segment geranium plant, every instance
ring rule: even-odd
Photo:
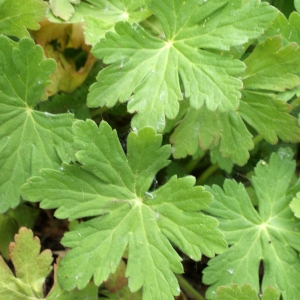
[[[300,28],[299,1],[291,1],[227,0],[28,0],[1,0],[0,5],[0,225],[0,294],[7,299],[114,299],[172,300],[179,295],[193,299],[242,299],[285,300],[296,299],[300,293],[300,285],[297,279],[300,272],[300,184],[297,178],[297,144],[300,140],[299,112],[300,86]],[[203,268],[193,289],[186,261],[202,262]],[[44,243],[54,230],[58,231],[60,251]],[[47,224],[41,215],[48,217],[51,224]],[[195,290],[202,285],[207,286],[200,291]]]

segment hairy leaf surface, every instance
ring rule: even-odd
[[[209,110],[232,111],[238,107],[242,82],[237,76],[241,76],[244,70],[244,64],[225,54],[221,55],[218,51],[222,50],[227,51],[232,47],[245,43],[248,39],[258,37],[264,29],[277,14],[276,10],[265,3],[260,4],[255,0],[245,3],[241,1],[221,0],[200,1],[196,0],[166,2],[157,0],[147,1],[150,8],[162,23],[165,36],[163,40],[149,35],[143,28],[136,24],[131,25],[126,22],[120,22],[116,24],[114,33],[110,32],[106,34],[106,38],[102,40],[93,47],[93,54],[109,65],[97,77],[98,83],[91,86],[91,92],[88,97],[88,105],[92,107],[105,106],[111,107],[119,101],[123,102],[128,101],[128,112],[137,112],[133,119],[133,126],[139,128],[150,126],[161,132],[165,126],[165,116],[170,119],[176,118],[179,108],[178,100],[182,100],[182,93],[178,78],[182,81],[185,97],[189,98],[192,108],[199,109],[205,103]]]
[[[49,76],[55,68],[54,60],[44,60],[42,50],[39,46],[35,46],[32,40],[25,38],[18,43],[13,42],[7,38],[2,36],[0,40],[0,137],[1,144],[0,149],[0,167],[1,171],[0,184],[0,212],[4,212],[11,207],[16,207],[20,200],[20,193],[19,188],[30,176],[38,174],[41,167],[59,168],[61,161],[69,161],[73,151],[71,145],[72,141],[71,130],[72,114],[52,115],[46,112],[40,112],[33,110],[49,82]]]
[[[276,153],[272,154],[269,164],[261,160],[256,167],[252,183],[258,200],[257,211],[253,206],[244,186],[232,180],[226,180],[224,184],[224,190],[217,186],[206,189],[213,194],[214,200],[206,211],[210,214],[217,217],[220,222],[220,226],[224,233],[227,241],[231,246],[228,250],[208,262],[209,266],[204,271],[204,282],[211,285],[207,293],[208,299],[212,299],[217,286],[236,284],[240,285],[249,284],[255,288],[256,292],[260,291],[259,280],[259,268],[261,261],[264,266],[264,271],[261,289],[265,290],[270,285],[277,289],[285,300],[297,298],[300,292],[297,275],[300,271],[299,253],[300,249],[299,241],[300,235],[300,221],[293,214],[289,206],[291,200],[300,187],[299,183],[292,187],[290,185],[295,169],[295,163],[292,159],[293,153],[288,149],[281,149]]]
[[[163,186],[153,191],[148,191],[157,172],[169,163],[170,145],[161,146],[162,137],[151,128],[147,127],[136,133],[132,131],[127,138],[127,156],[123,151],[116,134],[107,123],[101,122],[99,129],[93,121],[75,121],[73,128],[78,151],[76,156],[80,165],[63,165],[60,171],[46,169],[40,172],[41,177],[31,177],[23,188],[23,196],[31,201],[41,201],[42,208],[57,208],[56,217],[73,219],[83,217],[95,217],[79,225],[74,230],[66,234],[62,241],[65,246],[73,248],[65,257],[59,276],[62,286],[69,291],[76,287],[80,289],[86,286],[92,276],[97,286],[108,278],[109,274],[115,271],[127,246],[129,251],[126,275],[129,279],[129,287],[133,293],[143,287],[143,299],[171,299],[180,291],[174,273],[179,273],[183,271],[179,256],[170,244],[175,245],[193,259],[199,260],[202,253],[211,257],[227,248],[218,229],[216,219],[204,215],[198,211],[208,207],[211,197],[201,186],[194,187],[195,179],[190,176],[178,179],[174,176]]]

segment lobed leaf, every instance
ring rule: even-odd
[[[114,31],[115,24],[119,21],[127,21],[132,24],[136,24],[148,18],[152,13],[146,6],[144,0],[104,0],[100,1],[96,0],[90,0],[80,3],[74,7],[74,13],[67,20],[68,23],[83,23],[84,26],[85,38],[86,43],[90,45],[94,45],[102,39],[107,31]],[[54,16],[55,14],[48,14],[48,19],[54,23],[60,23],[62,20]]]
[[[44,60],[42,50],[39,46],[35,46],[32,40],[25,38],[16,43],[1,35],[0,40],[0,114],[0,139],[1,143],[0,152],[0,166],[1,170],[0,189],[0,212],[5,212],[8,208],[17,206],[20,200],[20,193],[19,188],[30,176],[38,174],[41,167],[59,168],[61,161],[69,161],[73,153],[72,145],[71,126],[73,115],[69,114],[53,115],[46,112],[40,112],[33,110],[49,82],[48,78],[55,68],[54,60]]]
[[[14,0],[2,0],[0,3],[0,34],[4,34],[10,36],[14,36],[19,38],[26,37],[30,37],[29,33],[26,29],[37,30],[41,27],[37,23],[43,20],[48,8],[48,6],[44,1],[40,0],[28,0],[24,1]]]
[[[175,245],[195,260],[200,260],[202,253],[210,257],[226,249],[226,245],[217,229],[218,222],[213,218],[198,212],[208,207],[211,197],[201,186],[194,187],[195,179],[190,176],[178,179],[174,176],[163,186],[153,191],[148,191],[157,172],[169,163],[170,145],[161,146],[162,138],[152,128],[147,127],[137,132],[132,131],[127,138],[127,156],[123,151],[116,134],[107,123],[101,122],[99,127],[91,120],[85,121],[76,121],[73,126],[74,136],[77,150],[76,157],[80,164],[70,165],[64,164],[60,171],[47,169],[41,171],[40,177],[31,177],[22,189],[23,196],[31,201],[41,201],[41,208],[57,208],[55,215],[59,218],[68,218],[93,217],[88,221],[77,225],[74,230],[66,234],[62,241],[65,246],[73,248],[65,257],[59,275],[60,282],[65,290],[71,290],[77,286],[80,289],[84,288],[93,276],[96,285],[100,285],[109,275],[115,271],[124,252],[128,248],[128,259],[126,275],[129,279],[129,288],[133,293],[143,287],[143,299],[171,299],[180,292],[174,273],[179,273],[183,271],[179,256],[171,245]]]
[[[300,272],[299,252],[300,248],[299,239],[300,221],[294,217],[289,205],[295,191],[299,190],[299,182],[293,187],[289,187],[295,170],[295,163],[292,159],[292,152],[288,149],[280,149],[277,154],[273,152],[269,164],[264,161],[260,161],[255,169],[255,174],[252,180],[258,203],[255,209],[243,185],[237,183],[233,180],[226,180],[224,184],[224,190],[217,186],[206,189],[213,194],[214,200],[206,211],[213,216],[217,217],[220,222],[220,227],[225,234],[226,240],[231,246],[228,250],[209,261],[208,268],[204,270],[204,282],[211,285],[207,292],[208,299],[212,299],[217,287],[234,283],[239,285],[250,284],[258,293],[260,289],[264,290],[270,285],[275,287],[281,293],[284,300],[296,298],[299,293],[299,286],[295,276]],[[259,272],[260,263],[264,264],[264,271],[261,288],[259,282]]]
[[[10,256],[15,269],[16,277],[12,272],[0,255],[0,292],[2,297],[8,300],[24,300],[28,299],[35,300],[41,299],[54,300],[71,300],[75,299],[80,300],[96,300],[98,292],[97,287],[90,283],[84,290],[80,291],[76,290],[71,292],[64,291],[56,281],[56,272],[60,265],[60,260],[58,261],[58,265],[54,265],[54,284],[49,294],[45,297],[43,288],[46,278],[52,269],[51,265],[53,258],[50,250],[45,250],[40,254],[40,242],[38,238],[33,236],[33,234],[31,230],[24,227],[21,227],[18,234],[15,235],[15,242],[10,243]]]
[[[213,148],[219,145],[219,150],[224,158],[230,158],[232,162],[242,165],[246,163],[249,157],[249,151],[254,146],[251,135],[237,112],[231,111],[222,113],[217,111],[215,112],[209,110],[205,107],[198,110],[191,108],[187,113],[180,124],[176,128],[170,139],[174,146],[174,152],[173,154],[175,158],[185,157],[187,154],[192,155],[196,152],[199,146],[204,150]]]
[[[179,83],[179,77],[182,82],[185,96],[189,98],[190,103],[193,108],[198,109],[205,103],[209,110],[218,109],[222,111],[233,110],[238,107],[242,83],[238,76],[242,75],[244,68],[243,63],[228,56],[218,54],[219,49],[228,51],[231,46],[238,46],[260,35],[264,27],[268,26],[277,13],[274,8],[255,0],[245,3],[241,1],[221,0],[200,1],[196,0],[163,2],[156,0],[146,2],[161,22],[164,29],[165,40],[151,36],[140,26],[122,22],[116,24],[114,33],[110,32],[106,34],[106,38],[102,40],[94,46],[93,51],[94,55],[108,65],[97,77],[98,83],[92,85],[88,100],[89,107],[105,106],[111,107],[119,101],[123,102],[128,101],[128,112],[137,112],[132,121],[133,127],[140,128],[150,126],[162,132],[165,126],[165,116],[170,119],[175,118],[179,110],[178,101],[182,100],[182,95]],[[254,21],[259,18],[258,22]]]
[[[264,300],[279,300],[279,293],[272,287],[267,287],[260,299],[256,291],[249,285],[243,285],[240,289],[237,285],[233,285],[230,287],[219,287],[217,290],[216,300],[260,300],[258,299]]]

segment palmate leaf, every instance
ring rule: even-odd
[[[33,30],[38,30],[40,27],[38,23],[43,20],[47,10],[48,6],[44,1],[40,0],[28,0],[24,1],[14,0],[0,0],[0,34],[3,34],[11,36],[15,36],[19,38],[25,37],[29,37],[29,33],[26,28]]]
[[[208,299],[212,299],[217,287],[234,283],[239,285],[248,284],[254,287],[257,293],[259,292],[259,270],[261,261],[264,266],[264,271],[261,290],[265,290],[270,285],[280,292],[284,300],[297,299],[300,292],[297,275],[300,271],[300,263],[299,256],[300,246],[299,242],[300,234],[300,221],[294,217],[289,205],[292,198],[300,188],[299,181],[295,186],[290,187],[296,164],[292,159],[293,153],[288,149],[279,149],[278,153],[272,153],[269,164],[261,160],[256,167],[252,183],[258,200],[257,211],[253,206],[244,186],[232,180],[226,180],[224,184],[224,190],[217,186],[206,189],[213,194],[214,200],[206,211],[211,215],[216,216],[220,222],[220,226],[224,233],[227,241],[231,246],[228,250],[209,261],[208,266],[204,271],[204,282],[211,285],[207,292]]]
[[[214,112],[210,112],[203,108],[198,110],[191,108],[182,121],[175,130],[171,137],[171,142],[175,145],[174,157],[179,158],[194,154],[199,146],[203,149],[210,149],[219,145],[220,151],[223,157],[229,158],[235,163],[242,165],[246,163],[249,157],[249,152],[253,147],[252,137],[244,123],[244,121],[250,125],[270,143],[274,144],[278,142],[278,137],[287,142],[300,142],[300,128],[296,118],[290,115],[291,107],[283,101],[279,100],[274,92],[278,92],[293,88],[300,84],[300,79],[297,74],[300,72],[300,49],[294,42],[284,46],[280,35],[275,37],[266,39],[266,41],[259,43],[249,57],[244,61],[247,66],[243,79],[245,89],[242,93],[242,97],[237,111],[228,113]],[[234,118],[235,122],[229,121],[230,126],[224,126],[220,121],[230,114]]]
[[[228,51],[231,47],[240,45],[252,38],[258,37],[276,15],[276,10],[265,3],[261,4],[256,0],[246,2],[234,0],[217,0],[203,1],[193,0],[181,1],[177,0],[169,1],[147,1],[148,5],[161,22],[164,29],[165,40],[150,36],[144,29],[136,24],[131,25],[125,22],[120,22],[116,24],[114,33],[110,32],[106,34],[106,38],[102,40],[94,46],[93,52],[96,57],[101,59],[109,66],[99,73],[97,78],[98,82],[91,87],[91,92],[88,97],[88,105],[92,107],[105,106],[111,107],[118,101],[123,102],[128,101],[128,112],[137,112],[132,121],[133,127],[140,128],[150,126],[160,131],[164,130],[165,122],[165,116],[170,119],[176,118],[179,108],[178,101],[182,99],[179,76],[183,85],[185,97],[188,97],[192,107],[198,109],[205,103],[209,110],[218,109],[222,111],[233,110],[238,107],[242,83],[238,76],[242,75],[244,68],[243,63],[228,56],[215,53],[211,50],[221,50]]]
[[[11,207],[16,207],[20,200],[20,193],[19,188],[30,176],[38,174],[41,167],[59,168],[61,161],[70,161],[73,151],[72,146],[71,126],[73,115],[69,114],[54,115],[33,110],[49,82],[49,76],[55,68],[54,60],[44,60],[42,50],[39,46],[35,46],[33,40],[25,38],[16,43],[3,36],[0,39],[0,140],[1,144],[0,151],[0,167],[1,171],[0,182],[0,212],[4,212]]]
[[[78,225],[74,230],[66,234],[62,241],[65,246],[73,249],[67,253],[59,274],[60,282],[65,289],[71,290],[75,287],[83,288],[93,276],[96,285],[100,285],[115,270],[126,248],[128,247],[128,261],[126,275],[129,279],[129,288],[133,293],[143,287],[143,299],[173,299],[173,295],[179,294],[179,288],[173,272],[179,273],[183,271],[179,256],[172,247],[171,243],[179,248],[193,259],[199,260],[202,253],[211,257],[227,248],[217,228],[217,223],[215,219],[204,215],[198,211],[208,207],[211,197],[201,186],[194,187],[195,179],[190,176],[179,179],[173,177],[162,187],[152,192],[148,191],[157,172],[169,163],[170,145],[161,146],[162,137],[151,128],[147,127],[137,133],[131,132],[128,137],[127,144],[128,153],[125,155],[116,134],[107,123],[101,122],[99,129],[93,121],[75,121],[73,128],[77,151],[76,156],[80,165],[64,165],[59,171],[46,169],[40,172],[40,177],[32,177],[22,189],[23,196],[30,201],[41,201],[40,205],[44,208],[57,208],[55,215],[59,218],[68,218],[95,217],[88,221]]]
[[[53,258],[50,250],[44,250],[41,254],[40,251],[41,246],[38,237],[33,237],[32,231],[24,227],[23,226],[15,236],[15,242],[10,243],[10,256],[15,269],[16,277],[12,272],[0,255],[0,291],[2,299],[11,300],[36,300],[41,299],[54,300],[71,300],[75,299],[80,300],[96,300],[97,298],[98,290],[96,286],[90,283],[84,290],[80,291],[76,290],[72,292],[67,292],[62,289],[56,281],[56,272],[60,265],[60,261],[54,267],[54,284],[47,297],[44,297],[43,286],[46,278],[52,269],[51,265]]]

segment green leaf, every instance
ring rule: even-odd
[[[276,144],[278,141],[278,137],[287,142],[300,142],[300,128],[296,118],[289,114],[291,107],[286,103],[281,100],[276,100],[276,96],[273,94],[261,93],[250,91],[244,91],[241,103],[240,102],[239,112],[240,116],[260,134],[263,136],[266,141],[272,144]]]
[[[242,82],[238,77],[242,75],[245,66],[240,61],[232,59],[229,55],[213,53],[221,50],[228,51],[231,47],[243,44],[252,38],[258,37],[276,16],[276,10],[265,3],[260,3],[256,0],[245,3],[235,0],[219,0],[201,1],[195,0],[163,2],[158,0],[147,1],[150,8],[162,23],[165,35],[165,40],[151,36],[141,27],[136,24],[132,25],[126,22],[120,22],[116,24],[114,33],[110,32],[106,34],[106,38],[94,46],[93,53],[98,59],[103,59],[104,63],[109,65],[97,77],[98,83],[91,86],[91,92],[88,97],[88,103],[90,107],[106,106],[111,107],[118,101],[123,102],[128,101],[128,112],[138,112],[134,117],[132,123],[134,127],[139,128],[150,126],[160,131],[164,130],[165,122],[165,116],[170,119],[176,118],[179,108],[178,101],[183,99],[179,82],[179,76],[183,84],[185,97],[189,98],[191,106],[198,110],[205,103],[209,110],[218,109],[222,111],[233,110],[238,107]]]
[[[66,21],[68,21],[74,12],[74,8],[70,2],[69,0],[49,0],[50,7],[52,11],[55,16],[60,18]]]
[[[45,250],[40,254],[40,245],[38,237],[33,238],[33,232],[23,227],[18,231],[20,232],[15,237],[15,243],[11,243],[10,247],[11,257],[15,269],[16,277],[13,274],[2,258],[0,256],[0,289],[1,297],[9,300],[39,299],[43,298],[43,284],[46,277],[51,271],[52,255],[50,250]]]
[[[9,245],[11,241],[13,241],[14,236],[18,231],[21,226],[25,226],[28,228],[32,228],[39,212],[39,209],[29,206],[23,203],[19,205],[14,209],[10,209],[4,214],[0,214],[0,250],[1,254],[5,259],[9,260]]]
[[[233,285],[230,287],[220,287],[217,289],[217,293],[216,300],[260,300],[258,299],[265,300],[279,300],[279,293],[272,287],[268,287],[264,292],[261,298],[259,298],[257,292],[249,285],[243,285],[240,289],[237,285]]]
[[[288,21],[284,14],[280,13],[278,15],[271,27],[270,27],[266,30],[265,35],[264,35],[260,38],[264,40],[268,37],[273,37],[279,34],[280,34],[283,39],[283,45],[286,45],[291,42],[296,42],[299,46],[300,42],[299,36],[300,32],[300,17],[299,13],[295,12],[292,12],[289,16],[289,17]]]
[[[43,20],[47,10],[48,6],[44,1],[40,0],[28,0],[24,1],[14,0],[0,0],[0,34],[3,34],[11,36],[15,36],[19,38],[26,37],[30,37],[29,33],[26,28],[33,30],[38,30],[41,26],[37,23]]]
[[[243,77],[243,81],[245,89],[252,90],[266,90],[278,92],[288,89],[292,89],[300,84],[300,79],[296,74],[300,72],[300,47],[295,43],[290,43],[284,47],[282,47],[282,36],[274,36],[276,37],[266,39],[266,41],[258,44],[248,58],[243,61],[248,66]]]
[[[54,285],[45,299],[44,296],[44,283],[48,275],[52,269],[51,265],[53,258],[50,250],[45,250],[40,254],[40,242],[38,238],[33,236],[32,231],[24,227],[23,226],[15,236],[15,242],[10,244],[10,254],[12,262],[14,266],[16,277],[5,263],[0,255],[0,291],[2,299],[11,300],[36,300],[41,299],[54,300],[97,300],[98,289],[95,285],[89,284],[84,290],[80,291],[76,290],[71,292],[64,291],[56,281],[56,274],[57,270],[60,266],[60,259],[58,262],[58,266],[54,265]]]
[[[96,285],[100,285],[109,275],[115,271],[126,248],[128,247],[128,259],[126,275],[129,279],[129,288],[133,293],[143,287],[143,299],[171,299],[180,292],[174,273],[181,273],[183,269],[178,255],[171,245],[175,245],[193,259],[200,260],[202,253],[210,257],[226,249],[226,245],[217,229],[218,224],[215,219],[204,215],[198,211],[208,207],[211,197],[201,186],[194,187],[195,179],[190,176],[178,179],[174,176],[165,185],[154,191],[148,191],[157,172],[169,163],[170,145],[161,146],[162,137],[151,128],[147,127],[137,132],[132,131],[127,138],[127,156],[123,151],[116,133],[103,121],[98,128],[92,120],[74,122],[73,129],[77,151],[76,156],[80,165],[64,165],[60,171],[46,169],[40,172],[40,177],[32,177],[22,189],[23,196],[31,201],[41,201],[40,205],[44,208],[58,208],[54,214],[59,218],[68,218],[95,217],[88,221],[77,225],[74,230],[66,234],[61,242],[67,247],[73,248],[65,257],[59,275],[60,282],[64,289],[71,290],[76,286],[80,289],[86,286],[92,276]]]
[[[275,287],[281,293],[284,300],[295,299],[299,296],[300,289],[297,277],[300,271],[299,251],[300,223],[294,216],[288,205],[300,186],[298,182],[294,187],[290,187],[296,164],[292,159],[293,153],[288,149],[282,149],[271,155],[270,162],[261,161],[257,164],[252,182],[258,201],[257,211],[253,206],[244,186],[232,180],[226,180],[224,184],[224,190],[217,186],[205,188],[214,195],[214,200],[206,211],[211,215],[217,217],[220,222],[220,227],[225,234],[226,240],[231,247],[217,257],[210,260],[207,267],[204,271],[204,283],[211,285],[207,292],[207,298],[212,299],[217,286],[236,284],[240,285],[249,284],[254,287],[255,291],[264,290],[270,285]],[[259,274],[260,262],[264,267],[264,272],[261,287],[259,285]]]
[[[0,212],[4,212],[11,207],[16,207],[20,200],[19,187],[31,176],[39,173],[41,167],[59,168],[61,161],[70,161],[73,152],[72,148],[71,123],[73,118],[72,114],[54,115],[33,110],[49,82],[48,78],[55,68],[54,60],[44,60],[43,51],[39,46],[35,46],[33,41],[26,38],[17,43],[12,42],[8,38],[1,36],[0,41],[0,113],[1,117],[0,138],[1,143],[0,152],[0,166],[1,170],[0,189]]]
[[[296,194],[296,198],[295,196],[291,202],[290,207],[294,213],[297,218],[300,218],[300,192]]]
[[[218,145],[219,145],[219,150],[224,158],[230,158],[232,162],[242,165],[246,163],[249,157],[249,151],[254,146],[251,135],[237,112],[231,111],[222,113],[217,111],[215,112],[209,110],[205,107],[198,110],[191,108],[181,122],[177,127],[171,137],[171,141],[174,145],[174,152],[173,154],[175,158],[185,157],[187,154],[192,155],[197,151],[198,145],[203,149],[201,150],[212,149]]]
[[[149,17],[152,13],[146,6],[144,0],[103,0],[100,1],[96,0],[88,0],[75,6],[75,11],[67,23],[79,23],[84,22],[85,26],[84,25],[85,39],[87,44],[94,45],[102,39],[107,31],[113,31],[115,23],[119,21],[127,21],[132,24],[137,23]],[[56,18],[51,13],[48,16],[51,22],[61,22],[61,20]]]
[[[294,0],[294,5],[297,11],[300,12],[300,1],[298,0]]]

